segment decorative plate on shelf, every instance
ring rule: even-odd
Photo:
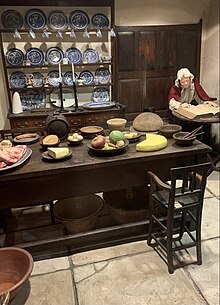
[[[95,73],[96,81],[101,84],[106,84],[110,82],[111,78],[110,71],[108,69],[104,68],[100,68],[96,70]]]
[[[95,102],[100,103],[109,102],[110,98],[109,95],[109,91],[107,89],[103,88],[97,88],[96,90],[95,88],[92,94],[92,100]]]
[[[9,65],[11,65],[16,66],[21,65],[23,64],[24,56],[23,52],[20,49],[16,48],[13,48],[9,49],[6,53],[6,60]]]
[[[32,153],[32,151],[28,146],[24,155],[20,160],[15,163],[11,165],[6,165],[5,167],[1,168],[0,167],[0,172],[10,170],[16,168],[22,164],[27,160],[28,160]]]
[[[63,79],[63,81],[65,85],[72,86],[73,84],[73,76],[72,71],[68,71],[64,74]],[[75,72],[75,80],[77,80],[78,76]]]
[[[61,63],[61,60],[62,62],[64,56],[63,52],[60,48],[56,47],[50,47],[46,52],[46,61],[50,64],[57,64]]]
[[[21,28],[23,24],[23,18],[21,14],[18,11],[14,10],[8,10],[2,13],[1,19],[3,26],[7,29],[16,30]]]
[[[24,111],[27,110],[32,111],[30,110],[45,108],[46,104],[46,96],[45,92],[39,92],[33,91],[23,92],[23,91],[19,93],[20,95],[21,100],[22,108]]]
[[[63,106],[64,108],[73,106],[75,104],[74,91],[69,88],[64,88],[62,89],[63,101]],[[54,89],[50,94],[50,100],[54,106],[59,107],[61,107],[61,100],[60,93],[60,89]]]
[[[43,79],[44,79],[43,75],[39,72],[33,72],[32,74],[33,78],[32,80],[33,86],[34,88],[38,88],[43,86]]]
[[[76,48],[70,47],[72,48],[68,48],[65,53],[65,57],[68,58],[68,62],[72,64],[77,64],[81,62],[82,60],[82,54],[80,50]]]
[[[43,64],[44,60],[44,55],[43,51],[38,48],[29,48],[26,53],[25,55],[25,59],[30,61],[30,64],[33,65],[39,65]]]
[[[83,53],[83,59],[88,63],[97,63],[99,60],[99,55],[97,51],[98,50],[96,50],[92,48],[90,48],[86,49]]]
[[[103,29],[108,28],[109,24],[109,20],[107,16],[101,13],[97,13],[92,16],[91,22],[94,28],[99,29]]]
[[[19,71],[15,71],[17,72],[13,72],[10,76],[9,80],[11,87],[16,88],[24,88],[26,85],[26,76],[23,72]]]
[[[66,15],[61,11],[57,10],[53,11],[51,11],[48,17],[48,24],[51,29],[59,30],[63,30],[67,28],[68,26],[68,19]]]
[[[91,110],[93,109],[97,110],[102,109],[106,109],[114,107],[116,105],[115,102],[108,101],[110,102],[90,102],[83,104],[83,108]]]
[[[43,11],[42,11],[38,9],[31,9],[27,11],[25,15],[25,22],[28,27],[34,30],[37,30],[45,28],[47,23],[46,16]]]
[[[73,29],[84,29],[88,26],[90,22],[89,17],[86,12],[85,12],[81,10],[75,10],[70,14],[69,21],[70,24]]]
[[[59,72],[55,70],[51,71],[48,74],[48,81],[49,85],[56,87],[58,87],[60,83],[60,81]]]
[[[79,75],[79,79],[82,79],[83,80],[83,84],[86,85],[92,84],[94,82],[94,78],[93,73],[87,70],[82,71]]]

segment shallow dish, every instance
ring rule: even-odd
[[[6,29],[17,30],[21,28],[23,24],[23,18],[21,14],[18,11],[14,10],[7,10],[2,14],[1,19],[3,25]]]
[[[87,70],[82,71],[79,75],[79,79],[82,79],[83,80],[83,84],[86,85],[92,84],[94,82],[94,78],[93,73]]]
[[[16,139],[16,136],[13,140],[13,142],[17,144],[23,144],[21,145],[25,144],[30,145],[28,144],[33,144],[39,141],[40,136],[38,135],[36,135],[36,136],[28,138]]]
[[[60,143],[60,139],[58,142],[59,143],[53,144],[43,144],[43,141],[40,141],[40,144],[42,148],[42,150],[46,151],[48,148],[54,147],[58,147]]]
[[[89,25],[90,21],[89,17],[86,12],[85,12],[81,10],[75,10],[70,14],[69,21],[70,24],[73,29],[84,29]]]
[[[63,98],[63,107],[68,107],[66,108],[73,106],[75,103],[75,99],[73,90],[69,88],[63,88],[62,92]],[[50,94],[50,101],[53,105],[57,107],[61,107],[60,89],[53,89],[53,90]]]
[[[114,107],[116,105],[115,102],[111,102],[110,101],[106,102],[100,102],[102,103],[96,102],[89,102],[82,105],[84,107],[82,108],[89,109],[106,109]]]
[[[10,76],[9,80],[11,87],[16,88],[24,88],[26,85],[26,76],[23,72],[19,71],[15,71],[17,72],[13,72]]]
[[[1,168],[0,167],[0,172],[10,170],[16,168],[22,164],[27,160],[28,160],[32,153],[32,151],[28,146],[25,153],[25,154],[19,161],[11,165],[6,165],[5,167]]]
[[[46,52],[46,59],[48,63],[53,65],[54,64],[58,64],[62,62],[64,55],[63,51],[60,48],[56,47],[50,47]]]
[[[97,149],[92,147],[90,143],[87,144],[87,146],[91,152],[92,151],[95,154],[101,156],[110,156],[119,154],[124,151],[127,146],[128,146],[129,142],[128,140],[124,140],[126,144],[121,147],[109,150]]]
[[[94,89],[94,90],[92,94],[92,100],[95,102],[101,103],[104,102],[109,102],[110,100],[109,92],[108,89],[104,88],[98,88]]]
[[[100,83],[101,84],[106,84],[110,82],[111,80],[111,75],[109,70],[105,68],[98,68],[95,72],[95,76],[96,82]]]
[[[185,138],[183,137],[187,135],[188,134],[190,133],[188,132],[178,132],[173,135],[174,140],[177,145],[184,146],[188,146],[192,145],[194,141],[196,138],[196,136],[193,136],[189,138]]]
[[[159,129],[159,133],[167,138],[172,138],[174,134],[181,131],[182,130],[182,126],[174,124],[165,124],[167,125],[162,125]]]
[[[73,146],[77,146],[81,144],[83,140],[84,139],[77,140],[73,141],[75,140],[69,140],[68,138],[69,145]]]
[[[20,49],[16,48],[12,48],[8,50],[6,54],[6,60],[9,65],[15,66],[22,65],[24,60],[24,55],[22,51]]]
[[[48,76],[48,81],[49,85],[56,87],[58,87],[60,83],[59,71],[55,70],[49,72],[47,78]]]
[[[68,60],[68,63],[73,64],[79,64],[82,60],[82,55],[81,51],[77,48],[71,47],[72,48],[68,48],[65,53],[65,58],[69,59]]]
[[[96,137],[94,136],[102,134],[104,133],[104,129],[100,126],[86,126],[81,128],[80,127],[80,131],[83,137],[86,138],[91,138],[89,139]]]
[[[51,11],[48,17],[48,24],[51,29],[59,30],[63,30],[67,28],[68,26],[68,19],[66,15],[61,11],[57,10],[53,11]]]
[[[64,157],[60,158],[57,158],[57,159],[50,156],[47,152],[48,151],[46,151],[42,153],[42,157],[44,161],[52,162],[56,162],[63,161],[69,158],[70,156],[71,158],[72,152],[73,151],[69,150],[69,154]]]
[[[89,48],[87,49],[83,52],[83,59],[88,63],[97,63],[99,60],[99,56],[98,52],[95,49]]]
[[[137,132],[137,136],[135,136],[131,138],[127,138],[125,136],[125,139],[127,139],[129,142],[130,143],[136,142],[140,140],[140,138],[142,135],[142,134]],[[125,135],[126,134],[130,134],[133,132],[127,131],[126,131],[122,133]]]
[[[29,28],[36,30],[42,29],[45,28],[47,22],[46,20],[46,16],[43,11],[42,11],[38,9],[29,9],[25,15],[25,22]]]
[[[44,79],[43,75],[39,72],[35,71],[37,72],[33,72],[32,74],[33,78],[32,80],[34,89],[35,88],[42,87],[43,85],[43,79]]]
[[[94,28],[99,29],[104,29],[108,28],[109,24],[109,20],[107,16],[101,13],[97,13],[92,16],[91,22]]]
[[[43,64],[44,60],[44,55],[43,51],[38,48],[34,48],[36,47],[32,48],[29,48],[26,53],[25,56],[25,60],[29,60],[30,64],[33,65],[39,65]]]

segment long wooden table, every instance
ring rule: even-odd
[[[148,169],[153,171],[163,179],[168,178],[168,172],[171,167],[182,166],[199,163],[207,160],[207,154],[211,151],[210,147],[196,140],[193,145],[188,147],[177,146],[172,139],[168,141],[168,146],[164,149],[154,152],[136,152],[135,147],[136,143],[130,144],[120,155],[114,156],[96,156],[88,150],[87,143],[91,141],[84,139],[83,145],[72,147],[72,156],[69,160],[53,163],[46,162],[42,160],[42,151],[40,151],[40,144],[36,143],[29,146],[32,150],[32,155],[23,165],[11,171],[0,172],[0,190],[1,198],[0,209],[16,207],[21,207],[39,204],[53,200],[101,192],[142,186],[146,186],[149,181],[147,174]],[[68,235],[54,239],[50,239],[27,243],[19,245],[33,253],[40,250],[45,251],[52,248],[66,247],[73,252],[81,251],[94,248],[108,246],[114,244],[146,238],[147,232],[148,220],[136,223],[107,227],[89,232]],[[68,143],[62,143],[63,147]]]

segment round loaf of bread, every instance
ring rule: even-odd
[[[163,122],[159,115],[149,112],[145,112],[136,116],[133,122],[133,128],[138,131],[158,131],[159,129],[163,124]]]

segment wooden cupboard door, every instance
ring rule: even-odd
[[[144,87],[142,79],[121,79],[123,80],[119,80],[118,84],[119,98],[120,96],[119,101],[121,104],[126,105],[126,113],[130,113],[141,112],[143,108],[143,87]]]
[[[173,77],[153,77],[155,78],[148,77],[150,78],[146,78],[146,98],[144,98],[144,108],[149,107],[154,107],[156,111],[159,110],[167,110],[168,108],[168,95],[170,88],[173,83]]]
[[[141,31],[138,35],[138,42],[139,42],[138,46],[139,46],[137,54],[138,58],[138,66],[139,70],[143,71],[150,70],[155,70],[156,66],[156,32],[154,31]]]
[[[130,31],[126,32],[121,31],[123,32],[118,32],[117,39],[117,59],[118,67],[117,65],[118,72],[131,71],[137,70],[136,69],[136,62],[137,58],[136,53],[136,45],[135,41],[136,41],[134,32]]]
[[[157,36],[158,34],[158,38],[157,59],[158,57],[157,66],[158,70],[166,70],[166,71],[175,69],[176,67],[176,55],[177,51],[176,44],[176,31],[164,30],[165,31],[160,30],[162,31],[158,31]]]

